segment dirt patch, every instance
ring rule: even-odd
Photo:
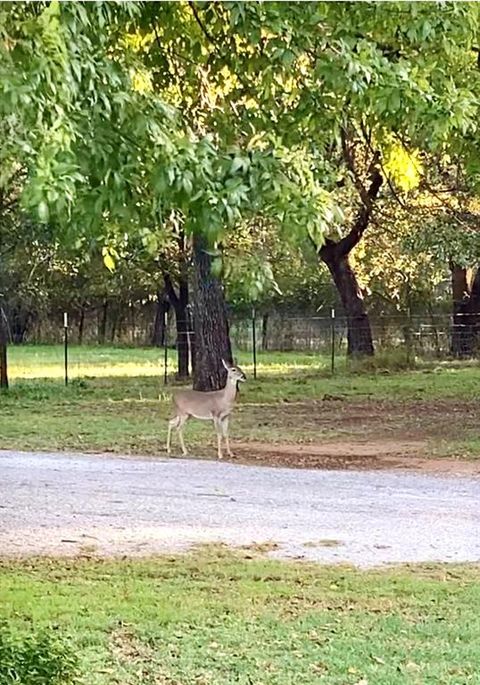
[[[400,438],[408,442],[433,438],[437,439],[466,437],[473,432],[478,434],[480,414],[478,403],[473,401],[463,402],[448,399],[431,401],[421,400],[407,400],[403,401],[377,400],[368,398],[328,397],[323,400],[261,405],[244,405],[239,409],[254,415],[258,425],[279,430],[280,435],[290,429],[301,428],[307,436],[313,431],[320,431],[358,438]]]
[[[372,441],[361,443],[339,440],[339,441],[305,445],[288,444],[268,445],[260,443],[236,443],[234,461],[242,463],[254,463],[279,467],[356,470],[379,470],[388,469],[411,470],[430,473],[449,474],[480,475],[480,462],[464,461],[445,458],[430,458],[426,455],[427,443],[416,442]]]
[[[307,402],[283,403],[276,405],[259,405],[255,407],[255,420],[269,428],[269,438],[278,427],[278,441],[235,441],[236,461],[300,468],[345,469],[405,469],[438,474],[480,474],[480,462],[436,457],[436,446],[479,436],[480,412],[477,403],[446,399],[434,401],[415,400],[401,401],[387,401],[364,398],[350,398],[345,396]]]

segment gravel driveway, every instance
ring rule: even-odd
[[[324,562],[349,562],[362,567],[397,562],[456,561],[480,561],[480,478],[439,477],[400,472],[354,472],[263,468],[193,460],[149,460],[95,456],[0,452],[0,554],[74,554],[88,549],[103,554],[141,555],[183,549],[195,543],[222,542],[237,545],[271,542],[279,546],[272,554],[284,557],[299,557]]]

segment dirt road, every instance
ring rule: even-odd
[[[435,476],[395,471],[336,471],[277,469],[193,460],[149,460],[93,456],[0,452],[0,555],[91,553],[141,555],[184,549],[193,544],[219,542],[237,545],[272,542],[273,555],[284,557],[297,557],[324,562],[348,562],[363,566],[400,562],[453,561],[480,561],[480,478],[460,476]]]

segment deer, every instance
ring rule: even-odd
[[[222,363],[227,372],[226,384],[223,389],[215,391],[209,391],[183,390],[173,393],[173,400],[175,416],[169,420],[166,447],[166,451],[170,455],[171,436],[172,428],[177,430],[182,451],[184,456],[188,456],[183,437],[183,428],[188,419],[193,418],[206,421],[213,421],[217,436],[217,456],[219,460],[223,459],[222,446],[222,438],[224,438],[228,456],[233,457],[230,447],[228,430],[229,418],[235,404],[238,389],[237,384],[246,381],[246,374],[236,365],[229,365],[222,358]]]

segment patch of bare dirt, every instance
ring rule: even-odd
[[[477,403],[454,400],[416,401],[387,401],[341,397],[329,398],[319,401],[288,403],[275,406],[261,405],[255,408],[256,420],[270,429],[278,427],[278,444],[264,443],[259,441],[235,442],[236,461],[300,468],[347,469],[405,469],[431,473],[480,475],[480,462],[434,457],[432,444],[478,436],[480,413]],[[304,431],[302,441],[288,438],[282,443],[282,434],[286,436],[300,427]],[[321,433],[328,436],[322,439]]]
[[[275,405],[255,405],[255,420],[272,428],[286,429],[300,427],[308,431],[317,429],[361,436],[406,436],[408,440],[423,440],[430,437],[440,438],[454,435],[458,438],[472,431],[478,431],[480,415],[478,403],[471,401],[462,403],[455,400],[413,400],[403,401],[377,400],[365,398],[333,397],[329,396],[323,400],[286,403]]]
[[[429,458],[426,454],[427,444],[417,441],[371,441],[360,443],[344,440],[339,441],[305,445],[285,444],[270,445],[253,442],[235,444],[235,456],[233,460],[243,463],[254,463],[279,467],[357,470],[382,470],[386,469],[411,470],[428,473],[447,474],[480,475],[480,462],[466,461],[443,458]]]

